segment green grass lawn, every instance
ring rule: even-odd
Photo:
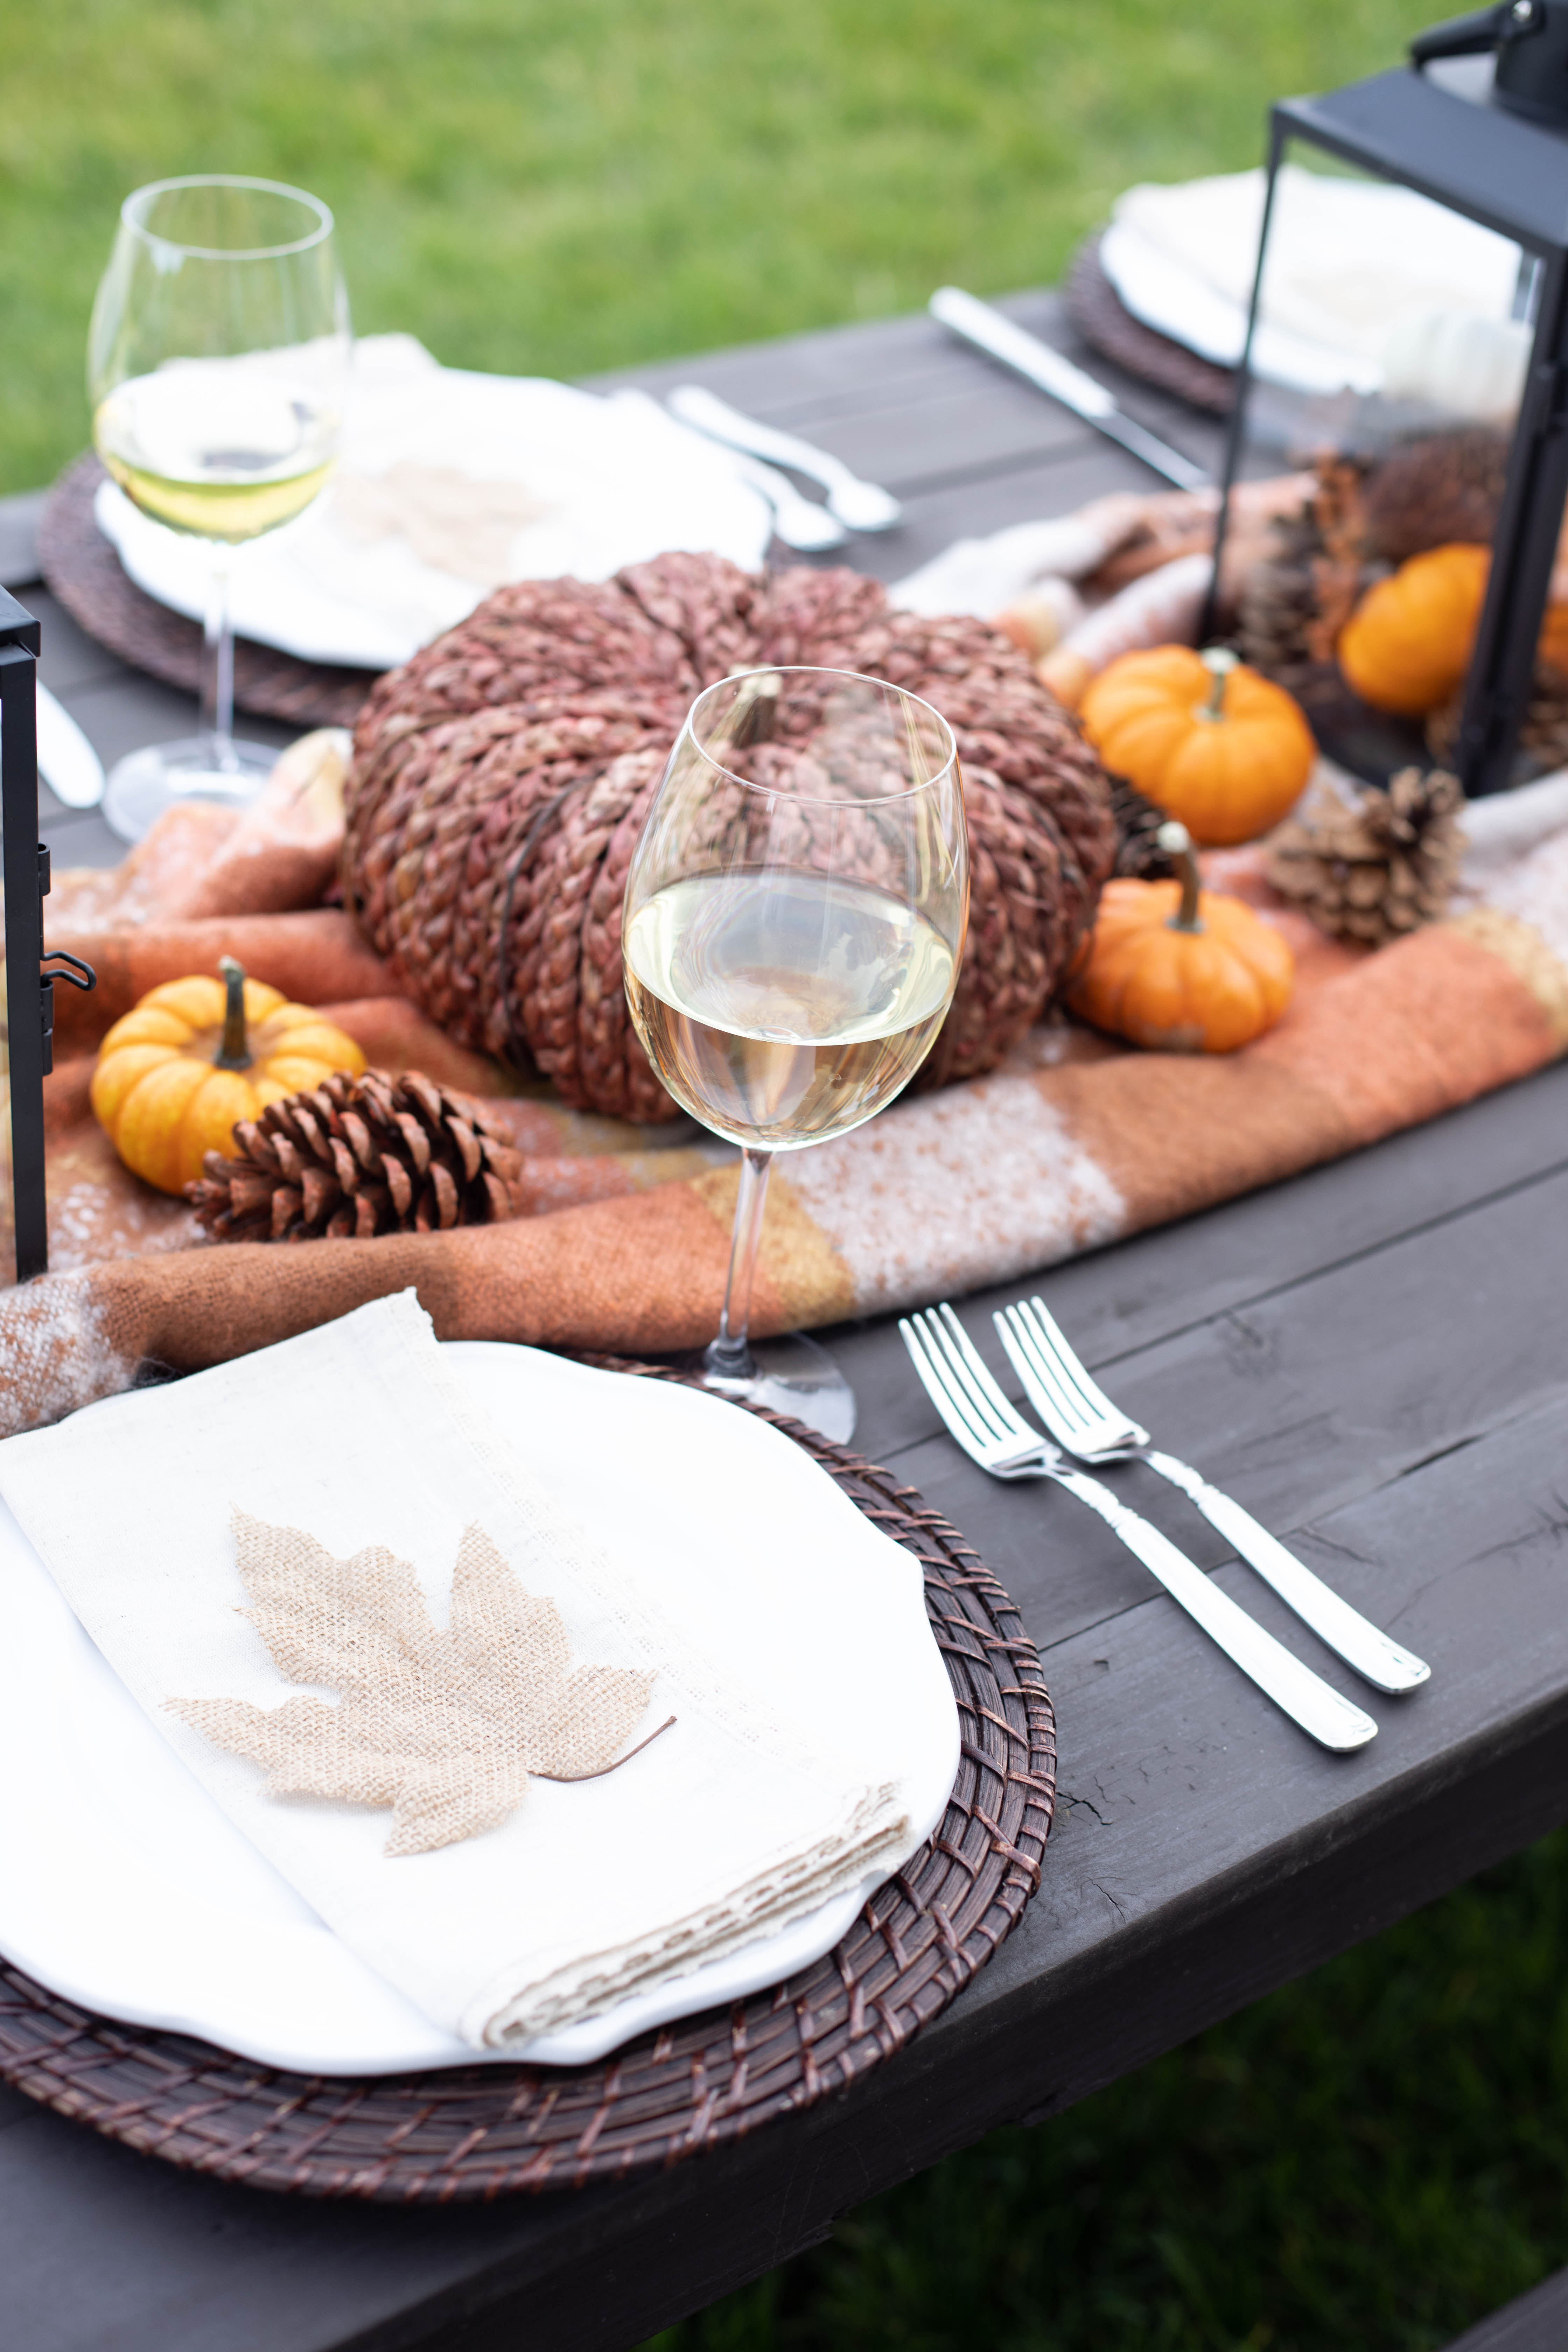
[[[984,292],[1049,279],[1121,186],[1141,176],[1176,177],[1257,162],[1266,100],[1280,91],[1324,87],[1397,59],[1405,36],[1441,10],[1433,0],[1095,0],[1088,6],[1061,0],[84,0],[29,7],[0,9],[0,492],[43,482],[87,437],[80,361],[90,302],[122,194],[146,179],[221,168],[295,181],[335,207],[359,326],[415,330],[450,364],[572,373],[916,306],[949,278]]]
[[[122,194],[156,175],[224,168],[301,182],[335,206],[361,329],[412,328],[449,363],[572,373],[910,307],[949,278],[984,292],[1050,279],[1122,185],[1255,163],[1270,95],[1326,86],[1395,60],[1407,33],[1445,11],[1432,0],[12,0],[0,15],[0,492],[44,482],[87,438],[80,363],[89,309]],[[1352,2352],[1429,2348],[1568,2257],[1568,1842],[1559,1839],[1037,2132],[1006,2131],[845,2221],[832,2243],[659,2340],[668,2352]]]

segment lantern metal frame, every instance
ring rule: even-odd
[[[5,590],[0,588],[0,853],[3,856],[5,992],[16,1279],[22,1281],[46,1270],[47,1255],[42,1081],[50,1060],[47,1017],[53,1000],[42,976],[42,894],[47,886],[47,854],[38,843],[36,682],[40,625]]]
[[[57,977],[86,992],[97,986],[93,967],[63,950],[48,955],[43,946],[43,900],[50,887],[49,850],[39,842],[37,698],[41,625],[7,591],[0,587],[0,857],[3,861],[3,888],[6,1069],[10,1102],[12,1205],[16,1281],[25,1281],[47,1270],[47,1236],[43,1080],[52,1068],[53,990]]]
[[[1384,180],[1405,186],[1509,238],[1536,260],[1535,332],[1509,457],[1489,582],[1468,675],[1455,765],[1468,797],[1479,797],[1508,788],[1528,698],[1568,489],[1568,133],[1497,107],[1409,67],[1390,70],[1329,94],[1279,101],[1271,110],[1267,186],[1258,261],[1222,480],[1213,576],[1217,586],[1233,491],[1246,446],[1252,358],[1279,170],[1289,141],[1298,140]],[[1212,633],[1214,590],[1205,625]]]

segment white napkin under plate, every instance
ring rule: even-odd
[[[479,2047],[521,2042],[677,1977],[900,1866],[930,1826],[911,1820],[902,1784],[880,1772],[893,1709],[930,1706],[947,1680],[933,1643],[903,1648],[890,1687],[859,1677],[864,1705],[845,1708],[843,1676],[802,1674],[802,1642],[779,1624],[794,1596],[747,1582],[744,1497],[736,1498],[734,1583],[722,1640],[707,1648],[701,1629],[711,1590],[649,1589],[634,1559],[609,1559],[559,1507],[438,1348],[411,1292],[184,1381],[125,1396],[0,1446],[0,1489],[83,1623],[175,1753],[344,1943],[440,2026]],[[566,1783],[534,1778],[503,1825],[432,1851],[387,1856],[389,1811],[326,1799],[268,1797],[262,1769],[215,1744],[165,1706],[169,1698],[242,1700],[267,1710],[299,1697],[248,1620],[231,1522],[236,1507],[261,1521],[305,1529],[341,1559],[377,1543],[413,1564],[431,1618],[444,1625],[463,1528],[480,1526],[527,1591],[554,1600],[576,1662],[641,1670],[654,1680],[635,1742],[672,1715],[676,1723],[605,1777]],[[889,1545],[888,1576],[919,1580],[918,1563]]]
[[[489,591],[509,580],[570,575],[593,582],[670,549],[717,552],[751,570],[763,563],[773,526],[768,502],[741,478],[733,456],[679,424],[646,394],[629,390],[601,397],[548,379],[512,378],[444,368],[410,335],[384,335],[356,344],[342,463],[332,483],[299,521],[237,551],[231,570],[231,614],[237,634],[307,659],[389,668],[464,618]],[[94,514],[133,581],[161,603],[197,619],[205,614],[210,572],[209,549],[144,517],[111,482],[98,492]]]
[[[1530,331],[1511,318],[1521,256],[1510,241],[1407,189],[1287,166],[1279,173],[1254,367],[1261,377],[1304,393],[1376,392],[1427,399],[1476,417],[1505,413],[1517,396]],[[1173,185],[1138,184],[1119,197],[1100,248],[1100,264],[1126,308],[1144,322],[1219,364],[1234,367],[1241,358],[1258,251],[1267,174],[1257,170]]]

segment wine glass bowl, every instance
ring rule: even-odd
[[[967,848],[957,748],[948,725],[930,705],[889,682],[832,670],[781,667],[743,672],[708,688],[687,716],[627,875],[623,935],[628,1010],[655,1071],[677,1102],[744,1154],[729,1286],[719,1338],[705,1358],[705,1378],[731,1395],[761,1393],[838,1434],[852,1427],[853,1398],[836,1374],[837,1401],[825,1405],[822,1351],[814,1348],[796,1402],[775,1366],[766,1381],[744,1335],[771,1156],[840,1136],[872,1117],[912,1078],[944,1021],[958,980],[967,915]]]
[[[128,196],[89,330],[88,385],[97,451],[121,490],[159,525],[208,542],[213,555],[213,591],[206,619],[201,737],[135,753],[110,773],[104,813],[125,836],[136,839],[175,797],[249,798],[271,769],[272,754],[232,740],[232,641],[227,611],[227,563],[233,550],[298,518],[321,492],[332,472],[341,442],[350,348],[348,310],[335,257],[332,215],[317,198],[274,183],[223,175],[158,183]]]

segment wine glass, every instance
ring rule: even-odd
[[[772,1158],[847,1132],[871,1118],[911,1079],[943,1022],[957,983],[967,919],[968,866],[962,777],[952,731],[932,707],[894,685],[837,670],[784,667],[732,674],[699,696],[685,721],[632,857],[623,914],[625,986],[630,1013],[655,1071],[678,1103],[743,1152],[726,1291],[718,1335],[700,1360],[704,1384],[731,1397],[769,1403],[844,1443],[854,1431],[854,1392],[827,1352],[802,1337],[751,1347],[746,1335]]]
[[[125,200],[114,247],[95,302],[89,339],[88,384],[96,447],[110,476],[139,509],[170,530],[207,542],[211,557],[198,737],[141,751],[118,762],[106,784],[104,815],[122,838],[139,840],[163,809],[183,796],[242,803],[258,792],[277,755],[233,740],[233,641],[229,613],[229,563],[237,547],[295,520],[321,492],[335,465],[341,436],[351,341],[347,300],[335,260],[332,215],[316,197],[270,181],[205,175],[143,186]]]

